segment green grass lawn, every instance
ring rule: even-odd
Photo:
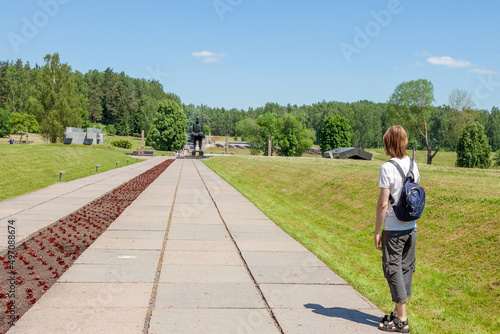
[[[141,137],[124,136],[114,135],[109,135],[105,133],[104,136],[104,145],[96,145],[99,146],[103,146],[103,148],[107,148],[113,141],[122,139],[123,140],[129,140],[132,144],[132,151],[141,147]],[[40,134],[36,134],[32,133],[33,134],[29,134],[29,141],[33,141],[33,145],[48,144],[48,142],[43,139]],[[11,134],[10,137],[18,142],[20,138],[20,134]],[[0,144],[8,144],[9,138],[0,138]],[[151,147],[145,146],[147,149]],[[25,138],[23,135],[23,141]]]
[[[232,148],[228,148],[228,154],[239,155],[246,155],[246,156],[250,155],[250,150],[248,149]],[[223,146],[222,148],[218,147],[209,147],[204,150],[204,153],[209,154],[222,154],[225,152],[225,148]]]
[[[116,161],[120,161],[119,167],[127,164],[129,158],[129,164],[135,163],[136,159],[130,157],[121,152],[113,150],[98,148],[94,148],[82,145],[46,144],[28,145],[0,145],[0,200],[11,198],[43,188],[56,183],[59,179],[59,171],[66,171],[61,180],[67,181],[87,176],[95,173],[96,165],[100,163],[99,172],[116,168]]]
[[[417,269],[414,279],[414,297],[407,303],[413,333],[499,333],[500,327],[500,170],[459,169],[454,167],[454,153],[439,152],[432,166],[425,165],[425,152],[417,152],[417,158],[422,179],[421,184],[426,190],[427,200],[425,212],[418,222]],[[204,162],[239,190],[284,230],[315,254],[356,289],[386,312],[391,311],[390,293],[381,268],[381,253],[372,245],[376,206],[379,190],[377,183],[380,166],[387,159],[382,150],[377,150],[372,161],[313,159],[258,159],[250,157],[214,157]]]

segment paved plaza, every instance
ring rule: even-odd
[[[7,334],[117,333],[121,334],[162,333],[194,334],[199,333],[235,334],[302,333],[378,333],[377,324],[383,313],[346,283],[315,256],[283,231],[235,189],[198,160],[176,160],[145,190],[77,260],[36,304],[9,330]],[[155,157],[143,162],[73,181],[60,183],[39,191],[0,203],[0,215],[3,225],[9,219],[16,218],[19,241],[143,172],[164,161],[166,157]],[[0,249],[6,249],[5,237],[0,234]]]

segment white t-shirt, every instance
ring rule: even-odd
[[[403,185],[403,179],[397,168],[391,163],[387,162],[382,165],[380,171],[378,185],[382,188],[389,189],[395,202],[394,205],[398,201]],[[393,231],[398,231],[416,228],[416,221],[404,222],[398,220],[390,203],[389,204],[384,221],[384,230]],[[406,176],[410,167],[410,158],[406,156],[402,159],[394,158],[390,159],[397,162],[402,169]],[[416,162],[414,163],[413,168],[414,179],[416,183],[420,183],[420,176]]]

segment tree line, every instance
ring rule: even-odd
[[[411,146],[415,146],[419,149],[426,149],[430,147],[448,150],[455,150],[463,124],[476,120],[483,126],[491,148],[496,152],[500,147],[500,111],[499,107],[493,107],[491,111],[475,109],[469,106],[450,105],[434,106],[430,103],[425,108],[427,139],[419,133],[417,124],[406,121],[409,110],[393,108],[399,102],[395,99],[386,103],[375,103],[367,100],[350,103],[331,101],[324,101],[309,105],[298,106],[289,104],[285,106],[269,102],[265,106],[246,110],[214,108],[204,105],[196,106],[192,104],[183,105],[189,122],[193,123],[196,116],[200,116],[204,124],[208,125],[213,135],[242,136],[248,119],[256,121],[258,117],[267,114],[274,114],[279,119],[283,119],[285,115],[291,115],[314,133],[314,143],[320,145],[323,126],[328,116],[342,116],[348,120],[351,130],[351,145],[360,148],[378,148],[383,147],[382,136],[387,128],[396,123],[403,123],[408,127]],[[453,121],[458,121],[462,123],[452,125]]]
[[[33,115],[38,123],[38,129],[44,138],[51,142],[64,141],[65,127],[90,127],[99,123],[108,127],[110,132],[125,136],[130,135],[140,136],[141,130],[148,130],[155,116],[159,101],[167,99],[180,100],[176,95],[164,92],[162,85],[158,81],[132,78],[123,73],[116,73],[110,67],[104,71],[92,70],[84,74],[78,71],[73,71],[69,65],[61,62],[58,53],[44,56],[44,66],[32,66],[28,63],[23,63],[20,59],[15,62],[0,61],[0,123],[5,124],[11,115],[26,114]]]
[[[180,107],[187,119],[177,117],[177,122],[185,122],[184,129],[187,134],[198,115],[205,126],[205,132],[219,136],[241,137],[250,142],[255,153],[266,153],[267,141],[272,140],[274,150],[281,155],[299,155],[313,143],[321,146],[325,122],[330,116],[338,116],[348,120],[350,145],[364,149],[383,147],[382,138],[384,132],[390,125],[398,123],[407,127],[411,145],[428,151],[428,164],[439,150],[455,150],[462,131],[468,123],[475,121],[483,127],[488,143],[493,151],[500,149],[500,110],[496,106],[489,110],[478,110],[467,93],[457,90],[450,92],[449,104],[435,107],[432,83],[426,80],[415,80],[398,85],[387,103],[376,103],[366,100],[350,103],[331,101],[323,101],[309,105],[280,105],[276,103],[267,103],[261,107],[246,109],[229,109],[182,103],[179,97],[172,93],[166,93],[159,81],[131,78],[123,72],[117,74],[109,67],[105,71],[91,70],[84,74],[78,71],[73,71],[69,65],[61,62],[58,53],[44,56],[44,65],[31,67],[29,63],[0,61],[0,136],[9,131],[1,131],[2,125],[9,121],[28,122],[28,118],[20,115],[30,115],[31,128],[16,126],[17,131],[38,131],[50,142],[63,141],[65,127],[105,126],[107,132],[111,134],[139,136],[141,130],[145,130],[147,136],[159,116],[160,102],[167,100],[174,102],[173,106],[161,107],[163,113]],[[159,136],[156,131],[154,135],[159,143]],[[166,124],[168,118],[161,122]]]

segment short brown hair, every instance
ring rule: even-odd
[[[402,126],[398,125],[392,125],[386,132],[383,137],[384,147],[385,145],[385,151],[387,155],[401,159],[407,155],[406,151],[406,147],[408,143],[408,138],[405,130]]]

